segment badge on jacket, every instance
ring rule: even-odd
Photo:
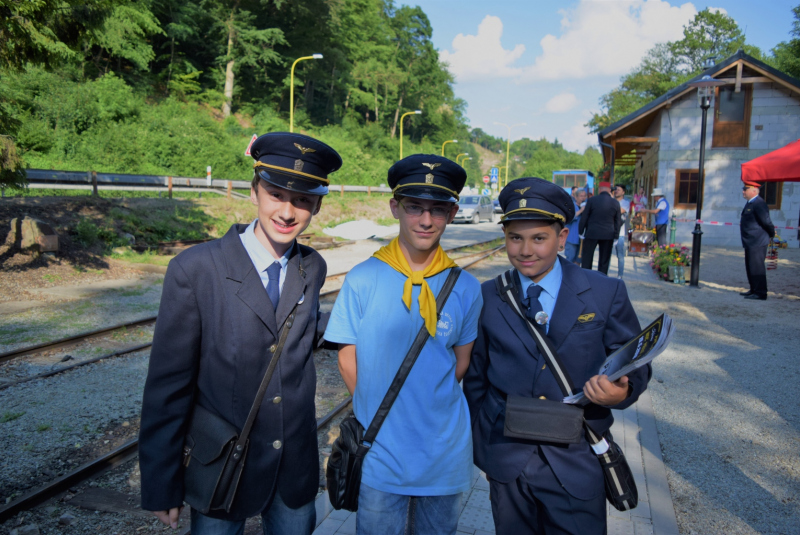
[[[587,314],[580,315],[577,320],[581,323],[585,323],[589,322],[593,320],[596,314],[594,313],[591,313]]]

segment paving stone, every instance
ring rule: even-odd
[[[332,519],[328,517],[322,521],[312,534],[315,535],[335,535],[343,523],[342,521]]]
[[[459,518],[458,529],[464,531],[475,530],[480,529],[486,531],[494,532],[495,530],[492,515],[490,510],[471,508],[467,507]]]
[[[344,521],[348,519],[348,518],[355,513],[343,509],[339,510],[333,510],[327,517],[332,519]]]
[[[653,524],[647,523],[633,522],[634,530],[634,535],[654,535]]]
[[[344,522],[341,526],[337,532],[337,534],[348,535],[354,535],[356,532],[356,522],[357,514],[351,514]]]
[[[634,530],[633,524],[622,519],[609,517],[607,527],[608,531],[607,532],[608,535],[635,535]]]
[[[491,505],[489,493],[488,491],[484,490],[475,489],[472,493],[470,497],[467,502],[467,508],[474,508],[486,510],[491,512]]]

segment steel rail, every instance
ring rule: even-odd
[[[138,454],[138,439],[132,439],[113,450],[87,463],[41,487],[27,493],[13,502],[0,508],[0,523],[4,522],[16,514],[23,511],[28,510],[50,499],[74,486],[110,469],[135,458]],[[321,428],[329,423],[352,403],[353,398],[349,397],[317,421],[317,427]]]
[[[87,332],[50,342],[43,343],[26,347],[0,354],[0,362],[4,362],[22,356],[54,349],[73,346],[87,340],[105,335],[111,332],[125,328],[149,325],[156,322],[156,317],[154,316],[93,331]]]

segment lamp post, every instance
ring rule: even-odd
[[[294,99],[294,71],[295,67],[300,61],[313,59],[315,60],[324,58],[322,54],[314,54],[310,56],[300,57],[294,61],[291,68],[290,81],[290,132],[293,132]]]
[[[508,167],[509,163],[510,143],[510,133],[512,128],[520,126],[525,126],[527,123],[520,123],[513,125],[509,126],[509,125],[502,123],[496,122],[493,124],[504,126],[508,129],[507,145],[506,158],[506,163],[505,167],[506,171],[506,182],[507,184]]]
[[[455,160],[458,165],[459,163],[459,158],[466,156],[469,156],[469,153],[462,153],[458,155],[457,155]]]
[[[400,159],[404,158],[403,157],[403,118],[409,115],[422,114],[421,110],[416,110],[414,111],[405,113],[401,116],[400,121]]]
[[[699,287],[699,270],[701,246],[701,237],[703,233],[699,222],[702,218],[701,214],[702,210],[704,183],[704,168],[706,133],[707,112],[710,107],[717,86],[725,85],[725,82],[714,79],[710,75],[705,75],[700,80],[688,83],[688,87],[696,87],[698,91],[698,103],[702,110],[698,179],[696,197],[696,222],[693,233],[691,271],[690,280],[690,286]]]
[[[503,189],[501,188],[504,187],[502,170],[505,170],[505,185],[507,185],[508,166],[504,166],[498,166],[498,181],[499,189]]]
[[[454,139],[455,140],[447,140],[442,144],[441,155],[444,156],[445,146],[446,144],[451,143],[456,143],[459,141]]]

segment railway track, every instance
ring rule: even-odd
[[[81,483],[96,477],[137,457],[138,453],[138,439],[132,439],[99,457],[94,459],[9,503],[0,508],[0,524],[19,513],[29,510],[63,493]],[[66,347],[107,335],[121,329],[152,324],[156,318],[151,317],[66,338],[47,344],[40,344],[0,355],[0,362],[23,356]],[[58,369],[42,373],[16,382],[0,385],[0,389],[24,382],[55,375],[78,367],[105,359],[147,349],[153,343],[145,343]],[[500,245],[487,249],[473,252],[469,251],[457,259],[463,269],[467,269],[484,260],[502,251],[506,246]],[[350,407],[353,398],[348,397],[316,422],[319,430],[331,424],[337,416]],[[450,249],[447,253],[456,253],[495,241],[496,240]],[[346,272],[329,276],[326,282],[345,277]],[[324,291],[322,295],[335,295],[339,290]]]

